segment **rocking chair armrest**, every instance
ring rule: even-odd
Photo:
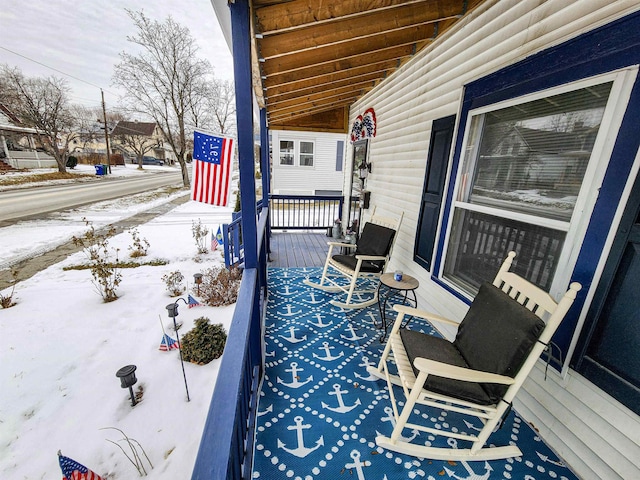
[[[435,375],[441,377],[477,383],[494,383],[508,385],[515,383],[515,379],[510,377],[487,372],[470,369],[456,366],[419,357],[414,360],[414,364],[417,369],[428,374]]]
[[[439,315],[405,305],[395,304],[393,308],[396,312],[404,314],[422,318],[430,321],[434,321],[451,325],[458,327],[460,323],[455,321]]]
[[[387,259],[387,257],[386,256],[382,256],[362,255],[356,255],[355,258],[359,260],[368,261],[383,261]]]
[[[349,243],[333,242],[327,242],[328,245],[334,247],[352,248],[356,248],[357,245]]]

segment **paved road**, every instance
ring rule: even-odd
[[[159,188],[165,186],[174,185],[179,186],[183,184],[180,171],[148,174],[143,176],[127,177],[104,177],[88,183],[77,183],[61,185],[30,188],[0,192],[0,227],[5,226],[17,220],[41,215],[47,213],[76,207],[87,204],[121,197]]]

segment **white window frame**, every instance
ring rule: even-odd
[[[458,208],[559,230],[565,231],[566,235],[549,293],[556,298],[562,294],[570,280],[598,195],[629,100],[638,70],[638,65],[632,67],[592,77],[531,94],[507,100],[469,111],[467,117],[460,158],[455,175],[455,185],[446,227],[444,247],[441,253],[442,260],[438,274],[439,280],[471,301],[471,293],[444,277],[445,265],[453,224],[454,214]],[[473,117],[489,112],[529,102],[611,81],[613,82],[601,123],[570,221],[567,222],[460,201],[462,172],[465,159],[471,152],[468,143]],[[607,161],[593,161],[598,158]]]
[[[316,161],[316,142],[313,140],[306,140],[300,139],[297,143],[297,154],[298,166],[302,168],[314,168]],[[312,165],[303,165],[301,162],[302,155],[310,155],[307,153],[302,154],[301,149],[301,142],[310,143],[313,147],[313,151],[311,155],[312,157]]]
[[[297,144],[296,140],[287,138],[278,138],[278,163],[279,167],[287,168],[291,168],[296,166],[296,154],[297,150],[296,146]],[[281,142],[293,142],[293,164],[286,164],[282,163],[282,157]]]

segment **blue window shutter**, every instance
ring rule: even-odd
[[[336,171],[342,171],[343,169],[344,157],[344,141],[340,140],[341,141],[337,141],[336,162]]]

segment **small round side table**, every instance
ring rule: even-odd
[[[384,273],[379,278],[380,282],[378,286],[378,305],[382,322],[381,327],[384,331],[379,341],[384,342],[387,334],[386,305],[396,297],[401,297],[403,303],[417,308],[417,299],[415,291],[419,286],[419,281],[410,275],[404,274],[401,281],[394,280],[394,273]],[[410,320],[410,318],[404,326],[406,327]],[[381,288],[384,286],[384,290]]]

